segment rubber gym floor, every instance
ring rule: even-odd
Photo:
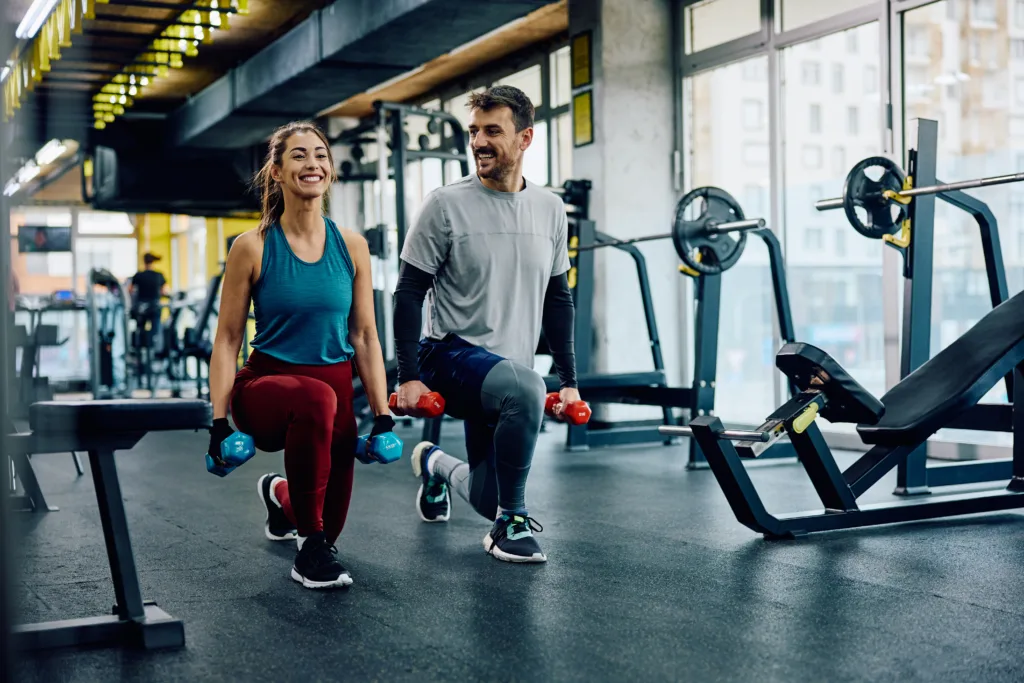
[[[282,454],[262,454],[224,480],[210,476],[203,467],[204,433],[154,433],[117,458],[144,596],[185,622],[186,648],[168,652],[93,650],[22,656],[15,668],[22,681],[104,681],[784,681],[788,683],[860,681],[1024,681],[1024,607],[1010,599],[1024,589],[1024,516],[1005,514],[848,531],[768,543],[737,523],[710,471],[685,472],[683,447],[648,446],[564,453],[561,428],[542,434],[530,479],[528,504],[545,529],[539,537],[550,559],[546,565],[514,566],[487,557],[480,542],[489,526],[458,499],[449,524],[422,524],[412,507],[416,488],[406,457],[391,466],[358,466],[352,511],[338,548],[356,583],[346,591],[318,592],[303,589],[287,577],[295,545],[265,541],[255,481],[263,471],[282,470]],[[16,592],[25,622],[108,613],[113,596],[90,475],[77,478],[69,455],[35,455],[33,462],[56,513],[16,516],[22,560]],[[799,464],[756,464],[753,477],[771,511],[813,509],[816,499]],[[461,425],[451,422],[443,432],[449,451],[462,455]],[[893,481],[887,478],[865,500],[886,500]],[[419,430],[401,429],[409,453]]]

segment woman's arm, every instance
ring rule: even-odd
[[[242,235],[235,241],[228,255],[220,299],[217,329],[210,362],[209,375],[210,395],[214,419],[227,418],[228,405],[237,369],[237,360],[248,318],[254,264],[258,262],[256,256],[259,252],[259,235],[253,231]]]
[[[374,415],[389,415],[386,374],[382,349],[377,334],[369,251],[365,238],[350,230],[341,230],[355,268],[352,308],[349,319],[349,340],[355,352],[355,366],[364,388]]]

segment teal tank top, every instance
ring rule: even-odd
[[[334,222],[325,216],[326,240],[323,254],[319,261],[312,263],[300,260],[292,250],[279,224],[274,224],[267,232],[263,252],[261,274],[252,291],[256,330],[256,334],[251,343],[251,348],[286,362],[303,365],[328,365],[350,360],[355,353],[348,339],[348,322],[353,296],[354,267],[343,239]]]

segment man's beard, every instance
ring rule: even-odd
[[[490,149],[485,149],[473,154],[476,155],[481,153],[493,155],[490,168],[486,171],[481,170],[478,158],[477,160],[477,173],[479,177],[499,181],[504,180],[511,172],[513,165],[511,161],[499,154],[496,150]]]

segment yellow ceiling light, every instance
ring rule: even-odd
[[[73,34],[81,34],[84,19],[96,19],[95,8],[97,3],[106,4],[109,0],[55,0],[52,10],[30,42],[19,47],[5,63],[0,63],[0,87],[2,98],[2,118],[5,123],[12,119],[28,95],[50,70],[52,62],[61,59],[61,48],[71,47]],[[196,0],[192,9],[183,11],[174,24],[163,31],[135,60],[146,64],[131,64],[125,68],[125,73],[145,74],[136,86],[136,92],[147,86],[153,78],[168,76],[170,68],[182,68],[185,57],[197,56],[199,44],[211,42],[215,31],[228,29],[228,17],[230,13],[248,15],[248,0]],[[121,91],[113,92],[104,86],[102,93],[123,96],[113,98],[112,104],[125,97]],[[129,82],[124,80],[112,80],[111,85]],[[125,102],[126,107],[132,105],[130,96]]]
[[[101,93],[114,95],[109,103],[121,105],[120,110],[103,111],[103,117],[97,120],[97,129],[100,122],[110,123],[115,116],[123,114],[124,108],[132,106],[134,97],[150,84],[153,79],[167,76],[171,70],[184,67],[184,57],[197,57],[200,44],[212,42],[215,31],[229,29],[228,18],[231,13],[248,15],[248,0],[196,0],[192,9],[184,10],[170,27],[169,25],[135,60],[146,64],[131,64],[101,89]],[[126,75],[132,73],[146,73],[136,82]]]
[[[27,95],[51,68],[51,63],[60,59],[61,49],[72,46],[72,34],[81,33],[83,18],[92,18],[91,14],[95,0],[58,0],[30,42],[13,52],[3,70],[2,87],[3,111],[2,117],[5,122],[11,120]]]

